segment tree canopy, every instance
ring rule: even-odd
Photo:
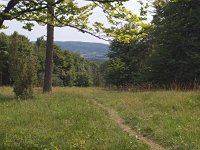
[[[118,85],[130,84],[135,85],[140,84],[149,84],[155,87],[169,88],[174,87],[185,89],[189,89],[198,87],[200,80],[200,44],[200,24],[199,17],[200,11],[199,7],[200,3],[195,0],[155,0],[153,3],[154,10],[153,19],[151,23],[153,25],[147,30],[148,36],[134,40],[129,44],[117,41],[113,41],[110,47],[109,61],[106,63],[108,67],[106,71],[106,75],[107,83]]]
[[[24,26],[27,30],[31,30],[34,25],[33,21],[34,21],[41,25],[51,24],[52,26],[63,27],[68,26],[76,29],[81,32],[87,33],[99,38],[106,40],[110,40],[109,37],[111,37],[119,40],[128,42],[132,39],[140,38],[146,35],[145,30],[144,29],[150,25],[143,22],[146,18],[144,17],[140,17],[134,14],[123,6],[123,1],[92,1],[87,4],[83,6],[79,6],[77,2],[70,0],[54,0],[56,1],[48,0],[43,0],[45,1],[39,0],[38,1],[32,0],[10,0],[7,5],[1,5],[0,18],[0,26],[3,27],[4,20],[11,20],[15,19],[25,24]],[[107,27],[100,21],[94,22],[93,21],[92,26],[89,18],[93,13],[93,9],[100,8],[105,15],[111,26]],[[53,6],[55,13],[53,12],[54,22],[47,18],[47,14],[49,6]],[[121,28],[125,23],[129,24],[129,28]],[[133,25],[136,28],[132,28]]]

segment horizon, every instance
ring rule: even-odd
[[[87,43],[100,44],[106,45],[110,45],[110,43],[106,44],[106,43],[92,42],[82,41],[64,41],[54,40],[54,42],[74,42]],[[36,42],[37,40],[34,41],[30,40],[32,42]]]
[[[94,42],[80,41],[59,41],[55,40],[54,42],[76,42],[87,43],[100,44],[107,45],[111,45],[108,43],[109,44],[104,43]]]

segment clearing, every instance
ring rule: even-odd
[[[111,149],[115,150],[128,149],[142,150],[155,149],[177,149],[186,150],[191,149],[196,150],[200,149],[200,96],[199,92],[186,92],[168,91],[146,92],[129,92],[109,91],[99,88],[54,88],[53,94],[42,94],[40,89],[36,89],[36,97],[31,100],[15,100],[11,88],[7,87],[0,87],[0,149],[42,149],[55,149],[56,147],[60,150],[69,149]]]

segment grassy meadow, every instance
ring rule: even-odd
[[[119,128],[117,124],[111,120],[107,112],[95,104],[94,100],[108,107],[117,111],[119,115],[123,118],[130,127],[139,133],[153,140],[167,149],[178,150],[200,150],[200,91],[194,91],[189,92],[171,91],[133,92],[114,91],[97,88],[54,88],[53,94],[42,94],[40,89],[35,89],[36,95],[34,99],[26,100],[19,100],[15,99],[11,88],[7,87],[0,87],[0,149],[10,150],[31,149],[52,150],[57,149],[61,150],[72,149],[104,149],[123,150],[121,149],[149,150],[148,146],[144,144],[137,139],[130,136]]]
[[[97,90],[89,91],[94,94],[89,94],[89,92],[85,92],[85,95],[93,95],[95,100],[111,108],[115,109],[131,128],[135,129],[139,133],[151,139],[157,143],[161,145],[167,149],[174,150],[200,150],[200,91],[189,91],[185,92],[177,91],[169,91],[135,92],[127,92],[113,91]]]
[[[148,146],[143,144],[135,138],[131,137],[120,129],[109,117],[105,111],[101,110],[98,106],[94,105],[90,98],[86,98],[81,93],[88,89],[68,88],[55,88],[53,94],[42,94],[40,89],[36,89],[36,96],[34,99],[26,100],[18,100],[14,98],[11,88],[5,87],[0,89],[0,150],[49,150],[86,149],[84,150],[92,149],[96,150],[97,149],[101,150],[105,149],[114,150],[118,149],[120,150],[124,149],[147,150]]]

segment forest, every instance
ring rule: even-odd
[[[200,24],[199,19],[199,8],[196,1],[178,1],[164,4],[154,2],[153,5],[155,10],[151,24],[148,28],[144,28],[145,36],[132,40],[128,43],[125,41],[115,39],[110,42],[108,60],[100,64],[96,64],[88,61],[76,54],[61,50],[58,46],[54,46],[53,58],[54,66],[52,77],[52,86],[104,86],[125,88],[156,89],[162,88],[167,89],[173,88],[184,89],[194,89],[198,88],[200,77],[200,73],[199,64],[200,66],[199,40],[200,36],[199,31]],[[24,85],[21,90],[30,90],[29,87],[36,86],[43,86],[43,82],[45,69],[46,41],[42,38],[38,38],[34,44],[29,41],[26,37],[15,32],[10,37],[1,32],[0,67],[0,81],[1,85],[9,85],[20,86]],[[125,27],[130,28],[130,27],[125,25]]]
[[[35,22],[47,28],[47,37],[38,37],[35,42],[30,41],[27,37],[16,31],[10,35],[0,32],[0,149],[4,150],[17,149],[56,149],[110,149],[161,150],[170,149],[177,150],[200,149],[199,106],[200,68],[200,0],[154,0],[150,2],[138,1],[141,6],[139,15],[134,14],[123,5],[125,1],[94,0],[83,6],[72,0],[57,0],[33,1],[9,0],[7,4],[0,4],[0,28],[7,28],[3,23],[8,20],[15,20],[24,24],[23,28],[31,32]],[[74,52],[60,48],[54,41],[54,27],[66,27],[66,26],[109,42],[109,51],[104,61],[100,62],[91,61]],[[90,17],[96,8],[101,9],[110,25],[107,27],[101,22],[90,23]],[[147,18],[150,7],[153,18],[150,23]]]
[[[24,82],[28,81],[29,82],[36,87],[43,86],[44,70],[44,66],[46,45],[46,41],[42,38],[38,38],[36,42],[30,42],[28,38],[16,32],[9,36],[8,36],[3,33],[0,34],[1,38],[1,85],[11,85],[15,83],[15,75],[17,75],[16,80],[19,78],[24,80]],[[98,67],[95,63],[90,62],[83,58],[78,54],[70,52],[66,50],[62,50],[58,46],[54,45],[53,62],[54,60],[53,81],[53,86],[98,86],[98,76]],[[30,73],[30,77],[26,75]],[[23,47],[23,50],[20,49]],[[12,46],[14,43],[14,47]]]

